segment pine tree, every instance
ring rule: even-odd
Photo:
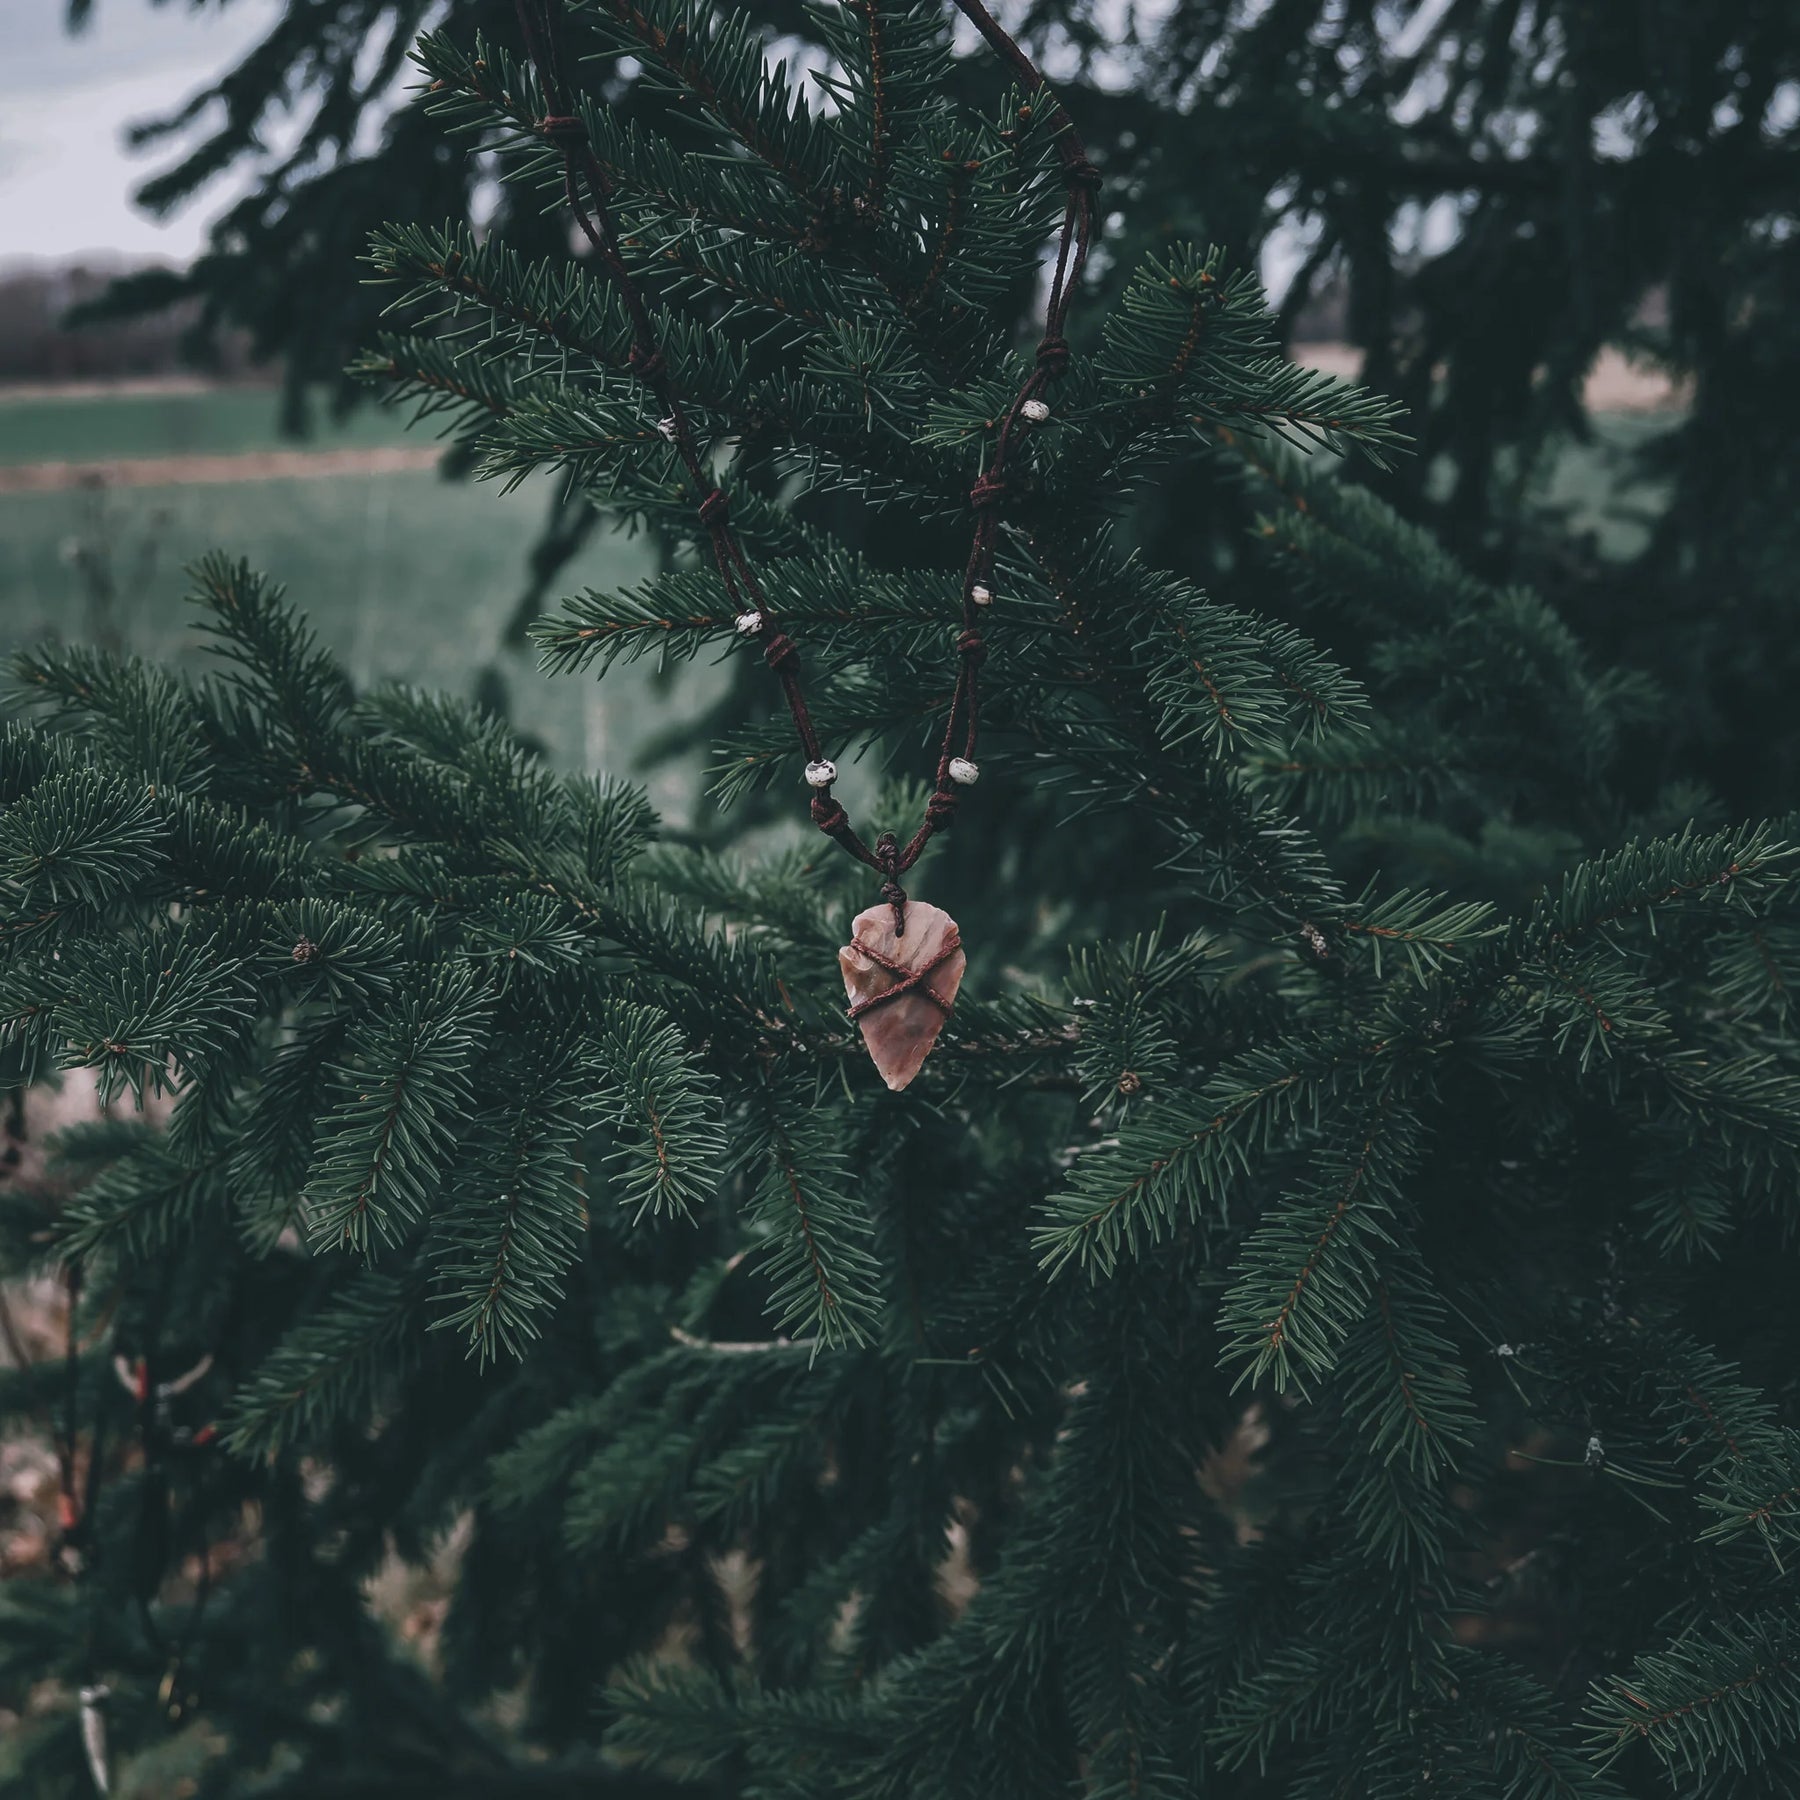
[[[630,786],[551,771],[491,716],[409,689],[357,694],[274,583],[221,555],[196,570],[198,620],[219,655],[206,681],[62,646],[16,660],[23,715],[0,736],[0,1018],[9,1088],[90,1070],[108,1115],[57,1144],[57,1181],[8,1197],[4,1255],[66,1284],[70,1356],[7,1372],[0,1405],[57,1437],[65,1512],[55,1569],[0,1591],[0,1661],[21,1793],[192,1780],[200,1793],[870,1796],[1778,1796],[1794,1786],[1800,1453],[1786,1312],[1800,1129],[1788,1008],[1800,948],[1791,824],[1722,824],[1689,784],[1644,794],[1632,747],[1672,700],[1595,657],[1536,593],[1487,585],[1335,465],[1397,448],[1387,402],[1274,357],[1259,293],[1215,251],[1174,244],[1077,302],[1069,363],[1002,496],[985,676],[982,780],[912,883],[961,919],[972,962],[952,1021],[917,1083],[887,1093],[843,1014],[835,952],[875,881],[820,834],[778,829],[726,849],[665,830]],[[437,116],[494,143],[548,211],[578,140],[601,168],[626,272],[410,222],[382,230],[369,255],[396,313],[362,376],[438,421],[494,479],[553,469],[605,511],[689,548],[639,589],[570,596],[539,629],[546,665],[566,681],[636,658],[735,658],[745,695],[703,804],[769,820],[799,811],[802,755],[721,572],[655,382],[676,391],[801,665],[827,753],[865,764],[868,817],[907,830],[957,673],[970,492],[1035,361],[1013,324],[1068,191],[1067,116],[1034,86],[958,103],[938,10],[870,0],[815,15],[831,58],[812,96],[729,14],[664,0],[603,0],[569,19],[576,128],[510,39],[427,36],[418,51]],[[1257,606],[1225,604],[1132,550],[1128,502],[1200,470],[1240,495]],[[454,1561],[438,1660],[412,1661],[364,1604],[377,1569]],[[623,56],[667,99],[666,126],[623,125],[584,85]],[[641,294],[666,363],[650,376],[630,294]]]
[[[1302,260],[1274,323],[1285,344],[1322,288],[1344,296],[1343,336],[1366,353],[1365,380],[1405,404],[1418,454],[1362,478],[1497,584],[1537,584],[1603,657],[1653,668],[1690,702],[1638,747],[1650,783],[1700,773],[1735,812],[1786,806],[1800,758],[1790,706],[1789,572],[1800,555],[1787,445],[1800,389],[1800,258],[1795,254],[1793,157],[1800,132],[1800,11],[1765,0],[1466,0],[1408,7],[1370,0],[1188,0],[1117,11],[1054,0],[1018,10],[1020,38],[1046,47],[1109,181],[1114,254],[1096,274],[1103,292],[1173,238],[1225,244],[1249,268],[1273,238]],[[386,114],[386,76],[427,15],[414,0],[281,0],[267,36],[216,82],[136,134],[181,153],[139,191],[153,213],[191,202],[227,168],[246,182],[192,268],[127,277],[107,305],[130,312],[188,297],[203,308],[197,348],[228,323],[282,361],[296,424],[319,382],[344,401],[343,366],[371,334],[380,296],[358,283],[353,253],[369,229],[392,218],[488,217],[532,260],[567,252],[548,215],[493,198],[500,143],[458,159],[414,108]],[[1197,479],[1173,507],[1142,495],[1138,528],[1159,559],[1229,599],[1242,520],[1219,485]],[[1678,417],[1618,433],[1583,403],[1583,376],[1602,348],[1665,371],[1691,396]],[[523,586],[518,629],[537,611],[597,515],[559,490]],[[610,110],[659,134],[672,126],[670,100],[624,59],[590,72]],[[766,45],[802,59],[830,54],[808,11],[779,0],[745,5]],[[431,14],[462,41],[509,27],[505,0],[441,0]],[[980,92],[980,69],[959,61],[949,74],[960,92]],[[1568,487],[1572,456],[1606,479]]]

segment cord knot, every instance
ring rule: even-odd
[[[825,794],[815,795],[810,804],[811,817],[819,829],[828,834],[834,834],[848,826],[848,816],[843,807],[835,798]]]
[[[1064,164],[1064,181],[1071,186],[1097,190],[1103,184],[1100,172],[1085,155],[1075,155]]]
[[[767,640],[764,647],[765,661],[770,668],[778,672],[795,667],[798,662],[798,651],[792,639],[780,631],[775,631]]]
[[[1057,333],[1043,337],[1036,348],[1036,360],[1047,376],[1054,379],[1066,372],[1071,360],[1071,350],[1066,338]]]
[[[723,527],[729,518],[730,504],[727,494],[721,489],[715,488],[698,506],[698,517],[703,526],[709,530]]]
[[[969,492],[969,504],[978,511],[998,506],[1004,501],[1007,491],[1007,484],[1004,477],[984,472],[976,481]]]
[[[538,132],[551,141],[560,145],[571,146],[584,143],[588,140],[585,126],[579,117],[568,114],[552,114],[541,118],[537,123]]]
[[[979,631],[971,628],[963,631],[957,639],[957,647],[962,656],[978,664],[985,655],[985,642]]]
[[[927,820],[934,829],[946,827],[954,821],[959,799],[957,794],[939,789],[933,792],[928,802],[926,812]]]
[[[876,864],[885,877],[880,895],[893,909],[895,938],[904,937],[907,896],[899,881],[899,849],[896,835],[890,831],[881,833],[875,846]]]
[[[639,380],[647,384],[655,384],[666,372],[667,364],[661,350],[646,351],[635,342],[628,351],[626,360],[629,367]]]

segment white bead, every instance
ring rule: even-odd
[[[656,427],[659,434],[666,440],[672,443],[677,439],[677,428],[675,419],[671,416],[659,420]]]
[[[753,610],[739,615],[735,621],[735,629],[742,635],[752,635],[760,631],[763,625],[763,617],[760,611]]]
[[[964,786],[972,786],[979,780],[979,769],[977,764],[967,759],[958,757],[951,760],[948,766],[948,773],[953,781]]]
[[[993,597],[991,592],[986,586],[976,585],[970,589],[970,596],[972,603],[978,606],[986,606],[991,605]]]
[[[1050,408],[1045,402],[1034,399],[1024,402],[1021,408],[1022,415],[1030,424],[1042,424],[1050,418]]]
[[[828,760],[808,762],[805,769],[805,779],[812,787],[822,789],[831,785],[837,779],[837,771],[834,763]]]

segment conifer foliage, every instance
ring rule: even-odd
[[[683,845],[629,786],[551,771],[493,717],[407,689],[358,694],[272,582],[223,556],[197,570],[197,617],[217,656],[203,680],[57,647],[17,662],[24,714],[0,736],[0,1020],[9,1088],[90,1070],[108,1113],[58,1144],[58,1180],[7,1197],[8,1266],[53,1270],[70,1300],[69,1358],[8,1372],[8,1414],[49,1424],[63,1458],[63,1536],[53,1572],[0,1593],[0,1686],[13,1706],[53,1678],[9,1754],[34,1794],[192,1778],[201,1793],[823,1796],[1732,1796],[1786,1794],[1800,1749],[1800,1471],[1789,1215],[1800,1199],[1800,1096],[1788,1027],[1800,865],[1781,824],[1724,825],[1686,788],[1637,813],[1620,800],[1622,744],[1664,699],[1590,659],[1534,594],[1486,588],[1328,465],[1396,447],[1386,403],[1271,357],[1258,292],[1214,251],[1168,246],[1087,323],[1002,507],[979,793],[915,881],[954,902],[972,958],[954,1020],[914,1087],[887,1094],[844,1017],[834,952],[872,883],[816,833],[729,855]],[[864,756],[879,822],[913,816],[954,669],[970,486],[1031,363],[1009,328],[1062,206],[1054,107],[997,83],[986,114],[951,102],[947,17],[893,0],[821,9],[831,60],[807,87],[726,11],[673,0],[582,0],[567,20],[575,68],[627,57],[670,101],[666,132],[580,106],[671,373],[805,665],[816,724],[842,763]],[[632,370],[627,309],[595,268],[408,221],[371,248],[398,315],[362,373],[451,430],[497,479],[553,470],[612,515],[702,548],[695,492]],[[634,591],[573,595],[540,630],[549,669],[587,680],[628,659],[748,655],[721,579],[694,553]],[[1148,482],[1240,485],[1261,510],[1253,554],[1267,608],[1235,611],[1130,553],[1130,498]],[[561,201],[543,94],[507,42],[423,40],[431,109]],[[754,685],[721,746],[708,806],[805,798],[790,724]],[[440,1642],[421,1663],[371,1620],[371,1577],[436,1558],[454,1571]],[[854,548],[864,508],[909,522],[904,560]]]

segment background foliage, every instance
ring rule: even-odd
[[[913,1090],[882,1092],[834,1003],[834,951],[868,886],[818,843],[728,841],[804,791],[759,664],[696,731],[716,746],[719,811],[671,842],[633,789],[551,771],[495,717],[412,689],[359,693],[266,578],[223,556],[197,572],[209,677],[55,647],[16,662],[23,717],[0,740],[7,1083],[82,1071],[114,1105],[5,1209],[8,1267],[53,1269],[69,1295],[71,1360],[9,1371],[5,1405],[58,1431],[68,1517],[54,1571],[5,1588],[0,1679],[21,1714],[47,1671],[55,1682],[8,1753],[27,1792],[86,1792],[101,1727],[121,1782],[238,1791],[832,1795],[1782,1795],[1791,1786],[1797,1446],[1787,1312],[1800,1123],[1790,1029],[1796,868],[1784,806],[1780,460],[1746,461],[1728,514],[1702,503],[1707,421],[1751,354],[1776,373],[1736,389],[1754,431],[1794,366],[1779,318],[1789,22],[1766,10],[1634,9],[1450,6],[1416,18],[1276,5],[1217,17],[1181,7],[1103,55],[1093,20],[1045,17],[1118,208],[1068,376],[1008,516],[981,786],[918,888],[960,918],[974,958],[953,1028]],[[992,417],[1027,365],[1013,340],[1057,193],[1045,132],[926,8],[845,7],[795,20],[850,78],[834,114],[766,75],[754,19],[584,5],[578,47],[604,55],[584,109],[676,368],[795,636],[832,746],[866,756],[868,815],[898,825],[951,662],[966,492]],[[561,680],[739,646],[674,463],[629,377],[618,301],[565,251],[530,76],[456,17],[420,51],[434,90],[355,179],[422,157],[437,207],[388,191],[356,304],[400,303],[360,351],[359,376],[447,420],[466,463],[502,479],[550,467],[586,505],[653,526],[669,563],[637,586],[565,597],[536,634]],[[1636,566],[1559,533],[1530,486],[1594,345],[1642,332],[1696,382],[1686,422],[1659,440],[1671,496]],[[1278,361],[1255,287],[1184,231],[1198,205],[1240,258],[1279,212],[1314,219],[1424,453],[1402,458],[1388,402]],[[319,248],[265,192],[196,276],[226,307]],[[296,9],[227,131],[329,22],[324,136],[349,130],[363,15]],[[384,1570],[448,1566],[442,1635],[415,1659],[366,1608]],[[444,124],[517,183],[496,231],[470,234],[461,153],[421,148]],[[1448,247],[1396,257],[1390,230],[1426,192],[1466,197]],[[894,122],[883,209],[839,204],[869,189],[875,34]],[[277,179],[326,201],[360,189],[303,161]],[[1608,218],[1644,260],[1582,272]],[[1612,107],[1627,154],[1573,155]],[[1716,230],[1723,249],[1694,271],[1667,246]],[[1109,56],[1157,102],[1131,122]],[[1629,658],[1608,596],[1637,603]]]
[[[1296,270],[1275,322],[1287,343],[1313,295],[1333,293],[1329,330],[1364,351],[1368,385],[1403,402],[1418,450],[1375,484],[1403,515],[1424,523],[1488,579],[1537,584],[1605,658],[1652,668],[1687,695],[1658,775],[1698,769],[1735,812],[1784,805],[1794,773],[1784,606],[1797,514],[1787,424],[1800,400],[1793,211],[1800,122],[1800,24],[1779,0],[1608,0],[1199,0],[1111,9],[1053,0],[1008,15],[1068,95],[1108,182],[1114,287],[1142,256],[1180,239],[1226,244],[1238,266],[1253,266],[1272,238]],[[211,322],[240,324],[285,359],[295,406],[309,381],[335,382],[377,327],[381,296],[361,286],[356,259],[369,232],[394,219],[488,218],[526,256],[561,255],[568,241],[554,221],[495,181],[510,152],[462,156],[413,108],[373,128],[400,57],[429,16],[462,40],[512,29],[501,0],[309,0],[289,6],[260,50],[145,135],[182,152],[143,192],[146,205],[173,205],[223,166],[256,171],[251,194],[219,223],[212,251],[183,275],[149,275],[115,296],[126,309],[197,294]],[[1603,345],[1662,365],[1689,389],[1681,422],[1643,442],[1585,414],[1581,380]],[[1184,493],[1173,511],[1150,500],[1144,526],[1162,559],[1217,586],[1243,523]],[[1554,479],[1571,442],[1618,466],[1636,529],[1598,537]],[[747,14],[785,55],[816,57],[824,41],[814,15],[783,0],[757,0]],[[666,122],[671,104],[624,62],[595,73],[616,117]],[[527,613],[592,520],[579,503],[556,510],[539,548]],[[308,126],[279,158],[260,152],[278,110],[303,93]],[[945,74],[953,92],[981,92],[979,68],[957,62]]]

